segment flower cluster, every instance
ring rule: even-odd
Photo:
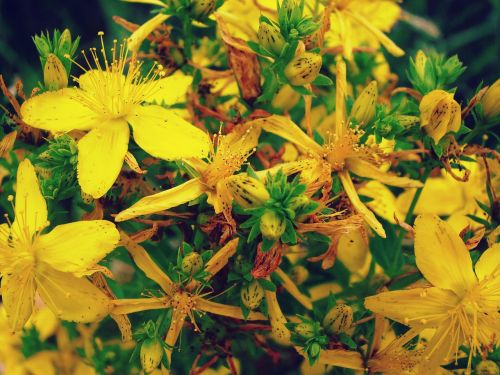
[[[410,57],[387,36],[403,12],[398,2],[382,0],[315,1],[311,0],[127,0],[153,6],[155,15],[140,26],[116,16],[115,21],[131,33],[125,40],[109,39],[99,31],[98,47],[76,54],[79,42],[68,29],[33,36],[42,66],[39,86],[27,97],[18,81],[15,94],[0,77],[7,115],[0,119],[0,210],[5,218],[0,225],[1,343],[0,374],[253,374],[273,368],[273,373],[335,373],[431,374],[452,373],[498,374],[500,357],[500,207],[500,156],[494,127],[500,124],[500,80],[483,84],[463,102],[459,79],[465,68],[459,58],[420,50]],[[407,65],[408,86],[398,86],[385,57],[387,53]]]

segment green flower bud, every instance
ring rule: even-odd
[[[310,203],[310,199],[305,195],[301,195],[294,198],[290,201],[289,208],[293,210],[297,210],[303,207],[304,207]]]
[[[264,184],[259,180],[252,177],[245,173],[240,173],[242,174],[235,175],[230,178],[228,183],[228,187],[235,201],[244,208],[253,208],[261,206],[268,200],[271,198]]]
[[[194,17],[198,19],[202,19],[208,17],[215,9],[216,1],[214,0],[193,0],[192,3],[191,13]]]
[[[143,369],[146,373],[150,373],[154,371],[160,364],[163,356],[164,351],[161,343],[158,338],[148,338],[144,340],[141,346],[140,353],[141,364]]]
[[[280,31],[278,27],[265,22],[261,22],[258,31],[257,36],[260,43],[264,48],[273,53],[279,56],[281,53],[282,49],[285,44],[285,40]]]
[[[196,252],[194,252],[187,254],[182,260],[181,266],[181,270],[185,273],[192,275],[195,274],[200,271],[203,267],[203,262],[202,258],[200,254]]]
[[[244,286],[240,291],[240,295],[243,305],[249,309],[253,310],[260,306],[265,294],[264,288],[260,284],[257,280],[253,280],[252,282]]]
[[[282,217],[275,212],[271,210],[266,210],[261,217],[260,222],[260,229],[262,236],[270,240],[278,240],[285,231],[286,227],[285,222]]]
[[[63,65],[59,58],[54,54],[50,53],[47,57],[44,68],[44,80],[45,86],[49,91],[58,90],[67,87],[68,83],[68,78],[66,70]]]
[[[330,334],[335,334],[344,333],[351,327],[353,320],[353,312],[351,307],[347,305],[343,304],[336,304],[325,316],[323,322],[323,326],[326,332]]]
[[[288,64],[284,70],[285,75],[289,81],[291,85],[299,86],[307,84],[312,82],[318,75],[320,71],[322,64],[322,58],[320,55],[308,52],[305,52],[300,55],[293,58]]]
[[[315,335],[315,330],[313,324],[307,322],[304,322],[297,324],[294,329],[295,333],[300,336],[304,339],[307,340],[314,337]]]
[[[321,347],[318,342],[314,342],[309,348],[308,353],[310,358],[315,359],[318,357],[321,351]]]
[[[58,44],[58,52],[59,56],[63,56],[66,54],[70,54],[72,46],[72,44],[71,33],[69,29],[65,29],[62,33],[59,39]]]
[[[484,360],[480,362],[479,362],[475,368],[475,373],[478,375],[498,375],[500,374],[500,370],[498,365],[493,361],[489,360]]]

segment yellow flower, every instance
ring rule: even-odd
[[[481,102],[483,109],[484,116],[489,119],[494,118],[500,115],[500,79],[499,79],[489,87],[484,95],[481,100]]]
[[[178,95],[178,90],[184,88],[184,81],[177,87],[178,77],[156,80],[155,77],[162,74],[161,66],[155,66],[144,78],[141,74],[141,64],[133,57],[128,64],[129,52],[123,44],[118,48],[115,41],[111,56],[107,56],[102,43],[102,57],[100,60],[95,49],[90,49],[91,59],[84,55],[90,69],[78,78],[79,88],[67,88],[38,95],[24,102],[21,108],[22,119],[28,124],[34,127],[54,132],[67,132],[73,130],[90,130],[78,143],[78,179],[83,191],[95,198],[101,197],[110,189],[120,172],[128,147],[130,133],[128,124],[132,125],[135,141],[140,147],[153,156],[167,160],[179,159],[185,157],[204,157],[208,152],[210,144],[204,132],[179,117],[172,111],[157,105],[140,105],[158,99],[158,94],[167,91],[174,95]],[[90,59],[95,63],[95,69],[90,68]],[[172,104],[167,96],[166,104]]]
[[[57,226],[47,234],[41,234],[48,225],[46,203],[41,193],[33,166],[29,160],[24,160],[19,166],[17,174],[17,189],[14,208],[15,216],[14,222],[0,225],[0,268],[2,297],[11,330],[20,331],[31,316],[36,292],[40,295],[41,299],[59,318],[71,321],[88,322],[101,319],[109,312],[109,298],[83,276],[95,272],[97,262],[114,249],[119,240],[119,234],[112,222],[102,220],[74,222]]]
[[[223,213],[228,221],[232,222],[231,211],[233,196],[229,187],[234,173],[238,171],[257,145],[260,132],[260,123],[264,120],[258,119],[247,123],[236,128],[228,135],[219,135],[217,149],[212,151],[209,163],[195,157],[184,161],[195,169],[199,176],[169,190],[143,198],[129,208],[116,215],[115,221],[123,221],[141,215],[151,214],[180,205],[195,199],[206,193],[208,197],[208,203],[213,205],[216,213]],[[210,137],[206,136],[208,142]]]
[[[420,215],[415,221],[415,252],[417,266],[432,287],[386,292],[366,298],[365,306],[374,312],[411,327],[417,334],[426,328],[437,328],[435,333],[425,349],[420,366],[423,373],[432,373],[440,364],[451,361],[457,355],[460,345],[467,344],[471,350],[470,356],[477,354],[481,347],[500,343],[498,335],[500,329],[500,244],[496,244],[485,251],[477,262],[474,271],[469,253],[462,240],[449,224],[432,215]]]
[[[422,98],[419,106],[420,114],[420,125],[426,132],[430,136],[431,136],[436,144],[449,132],[456,132],[460,129],[461,119],[461,109],[459,104],[454,100],[453,95],[443,90],[433,90]]]
[[[330,20],[331,24],[330,30],[326,33],[325,38],[326,43],[331,46],[336,46],[341,45],[343,48],[343,53],[347,59],[352,60],[352,48],[367,45],[377,48],[381,45],[385,47],[389,53],[398,57],[404,55],[404,51],[400,48],[389,38],[384,33],[389,32],[399,17],[401,12],[401,8],[395,1],[387,0],[341,0],[335,2],[332,8]]]
[[[368,147],[359,143],[359,139],[362,134],[359,130],[350,128],[345,107],[345,93],[347,88],[345,63],[341,60],[337,60],[336,105],[335,120],[326,136],[325,143],[320,145],[307,135],[295,124],[287,118],[279,116],[272,116],[264,119],[263,129],[276,134],[298,146],[304,154],[316,161],[316,167],[308,171],[310,182],[319,180],[324,183],[329,182],[331,172],[337,172],[348,196],[353,206],[365,220],[380,236],[385,237],[385,232],[382,226],[375,216],[359,198],[349,173],[353,173],[359,176],[373,179],[388,185],[400,187],[421,187],[421,182],[404,177],[399,177],[383,171],[379,168],[381,151],[373,147]],[[366,105],[372,105],[369,100]],[[360,107],[359,113],[363,112]]]

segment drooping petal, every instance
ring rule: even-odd
[[[160,0],[122,0],[122,1],[134,3],[141,3],[154,5],[162,7],[166,7],[165,3],[164,3]]]
[[[475,271],[477,276],[480,281],[488,277],[492,277],[495,271],[500,275],[500,243],[496,243],[485,251],[478,260],[475,265]],[[500,279],[498,283],[500,287]]]
[[[406,290],[401,290],[386,292],[365,298],[365,307],[376,313],[405,325],[421,329],[429,327],[437,327],[443,320],[447,318],[449,310],[454,308],[460,300],[454,293],[435,287],[429,288],[417,288]]]
[[[157,105],[152,105],[148,106],[136,106],[127,118],[133,129],[133,138],[140,147],[153,156],[166,160],[175,160],[192,157],[202,158],[206,157],[211,147],[211,141],[209,137],[205,132],[191,124],[175,114],[174,112]]]
[[[82,221],[64,224],[57,226],[49,233],[40,237],[36,242],[37,254],[37,259],[45,262],[60,271],[75,273],[80,275],[97,263],[116,247],[120,238],[118,231],[113,223],[105,220],[95,220],[93,221]]]
[[[250,311],[248,316],[245,318],[240,307],[218,303],[201,298],[196,298],[196,308],[202,311],[211,313],[222,316],[225,316],[237,319],[256,320],[266,320],[266,317],[262,313],[258,312]]]
[[[400,220],[404,219],[396,204],[396,199],[392,191],[383,184],[377,181],[372,180],[357,190],[359,194],[372,198],[372,201],[366,203],[369,209],[375,212],[379,216],[391,223],[396,225],[395,216]]]
[[[384,238],[386,237],[385,231],[381,223],[377,219],[373,213],[366,206],[360,199],[349,174],[347,171],[342,171],[338,173],[339,176],[345,191],[349,199],[356,210],[364,219],[371,228],[380,236]]]
[[[271,326],[272,338],[280,344],[285,345],[291,345],[291,334],[289,330],[286,326],[287,320],[282,311],[277,299],[276,292],[265,291],[265,297],[268,307],[268,311],[269,319]]]
[[[470,288],[476,284],[477,280],[472,267],[472,262],[468,251],[464,243],[460,237],[449,224],[443,221],[434,215],[422,215],[417,217],[415,224],[415,248],[416,262],[418,267],[423,274],[425,278],[435,286],[445,289],[451,290],[459,296],[463,296]]]
[[[46,202],[41,192],[37,176],[33,166],[29,159],[25,159],[19,165],[17,173],[17,180],[15,202],[15,220],[12,226],[12,230],[14,235],[19,238],[23,238],[30,241],[35,232],[46,226],[48,214]]]
[[[424,185],[420,182],[406,177],[400,177],[381,170],[376,167],[368,162],[358,158],[351,158],[347,160],[347,168],[352,172],[362,177],[374,179],[387,185],[405,188],[416,187],[420,187]]]
[[[143,99],[147,102],[168,105],[172,105],[181,102],[185,100],[186,93],[193,80],[193,76],[185,75],[182,71],[178,70],[173,74],[169,76],[152,83],[149,82],[145,84],[152,87],[151,92]]]
[[[269,117],[262,119],[262,128],[269,132],[277,135],[295,144],[301,148],[304,153],[311,152],[320,156],[323,148],[318,144],[299,128],[296,124],[286,117],[274,115]]]
[[[127,209],[121,212],[115,217],[115,221],[119,222],[133,218],[142,215],[150,214],[181,205],[199,197],[200,196],[205,193],[205,186],[198,177],[171,189],[149,196],[143,198]]]
[[[99,128],[94,129],[85,135],[78,143],[78,180],[81,187],[84,192],[91,195],[96,199],[102,197],[112,186],[119,174],[128,148],[129,136],[129,129],[127,123],[123,120],[110,120],[102,124]]]
[[[35,277],[39,294],[44,302],[59,318],[70,321],[81,322],[91,322],[101,320],[110,312],[111,308],[110,300],[104,293],[85,278],[79,278],[69,273],[59,271],[45,264],[38,265]]]
[[[128,48],[132,53],[136,53],[139,49],[141,45],[145,38],[167,19],[169,16],[163,13],[159,13],[143,24],[136,30],[133,33],[128,40]]]
[[[14,273],[10,274],[2,274],[1,287],[2,300],[10,327],[15,332],[20,331],[31,316],[34,304],[35,290],[35,284],[32,273],[32,266],[26,265]]]
[[[83,104],[79,98],[79,89],[75,88],[67,88],[56,91],[49,91],[26,100],[21,107],[21,115],[24,122],[33,127],[54,132],[68,132],[72,130],[88,130],[94,127],[99,123],[99,119],[98,115]]]

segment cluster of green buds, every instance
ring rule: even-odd
[[[390,140],[394,139],[405,130],[418,123],[421,120],[416,116],[396,114],[392,112],[387,113],[387,107],[384,105],[376,105],[376,112],[372,124],[375,137],[377,143],[381,143],[382,138]]]
[[[169,0],[168,2],[173,11],[178,12],[185,10],[194,18],[199,20],[206,19],[215,9],[217,4],[217,0]]]
[[[313,365],[318,359],[322,350],[328,345],[329,341],[328,337],[323,333],[323,329],[319,323],[302,316],[299,316],[301,323],[287,323],[286,326],[290,330],[292,342],[297,345],[302,347],[308,359],[310,365]]]
[[[72,194],[79,188],[76,180],[77,174],[77,167],[78,151],[76,142],[68,135],[64,134],[56,137],[48,143],[47,149],[39,154],[34,163],[37,171],[41,178],[40,182],[42,193],[47,199],[64,199]]]
[[[69,29],[65,29],[62,33],[58,30],[54,31],[52,37],[48,31],[39,35],[34,35],[33,40],[39,54],[44,76],[44,85],[47,90],[56,90],[67,87],[71,68],[71,60],[79,45],[80,37],[73,40]]]
[[[249,228],[248,242],[254,241],[260,233],[262,236],[262,251],[267,251],[278,241],[288,244],[295,244],[297,240],[297,236],[294,224],[301,221],[306,217],[312,213],[318,208],[318,204],[305,195],[306,186],[300,183],[297,176],[289,183],[286,175],[280,170],[274,175],[268,174],[265,185],[258,181],[260,187],[259,191],[264,188],[269,193],[265,200],[260,200],[258,204],[251,207],[247,206],[243,213],[251,215],[251,217],[241,225],[241,228]],[[251,178],[258,180],[257,175]]]
[[[150,320],[137,330],[133,337],[137,340],[137,345],[132,354],[132,358],[136,357],[138,353],[143,371],[147,374],[153,373],[161,364],[168,369],[169,367],[168,359],[165,353],[165,349],[169,349],[167,345],[161,338],[161,332],[164,332],[171,320],[171,310],[167,310],[167,313],[161,315],[156,323]]]
[[[313,21],[313,19],[304,15],[305,0],[283,0],[280,6],[278,1],[278,21],[281,32],[287,40],[299,39],[303,39],[313,33],[319,28],[320,24]]]
[[[445,89],[452,85],[463,72],[466,69],[456,55],[447,59],[441,54],[434,53],[427,55],[421,50],[419,50],[414,61],[410,56],[410,65],[407,73],[408,77],[414,88],[424,95],[435,89]]]

